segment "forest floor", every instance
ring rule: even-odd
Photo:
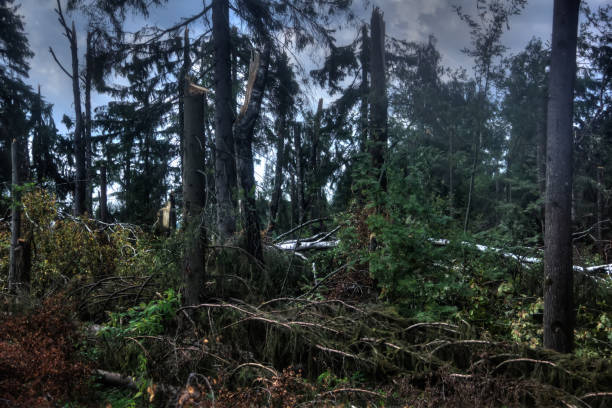
[[[399,282],[405,294],[392,298],[385,286],[371,277],[373,264],[347,263],[346,249],[309,254],[309,261],[268,244],[265,266],[254,262],[234,247],[210,247],[203,304],[184,308],[179,291],[182,236],[156,239],[127,224],[99,225],[84,219],[61,218],[48,208],[49,199],[41,195],[40,206],[28,201],[35,245],[30,291],[16,296],[0,289],[0,407],[216,407],[220,408],[267,407],[557,407],[600,408],[612,406],[612,276],[581,275],[576,278],[576,348],[573,354],[558,354],[541,347],[541,268],[523,266],[496,253],[469,252],[460,243],[451,254],[452,248],[423,247],[412,269],[399,258],[390,260],[411,273]],[[6,268],[8,230],[0,228],[0,270]],[[411,233],[402,238],[401,245],[430,244]],[[402,247],[401,254],[415,255]]]
[[[235,300],[215,300],[192,309],[180,308],[174,293],[157,294],[157,300],[113,314],[105,326],[77,322],[75,311],[83,307],[64,295],[52,297],[22,313],[3,313],[0,328],[0,406],[126,407],[155,406],[239,408],[257,406],[289,407],[300,406],[438,407],[562,406],[569,407],[607,407],[612,400],[612,367],[610,356],[593,358],[559,354],[540,348],[496,338],[486,329],[473,326],[464,321],[416,322],[401,317],[375,298],[371,279],[354,273],[335,276],[328,288],[327,297],[316,300],[297,297],[271,299],[256,305]],[[149,378],[117,375],[122,372],[140,372]]]

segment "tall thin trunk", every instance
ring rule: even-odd
[[[242,222],[246,239],[245,246],[246,251],[263,263],[263,250],[261,242],[260,227],[256,205],[256,187],[255,182],[252,146],[254,129],[257,120],[259,116],[266,83],[270,56],[270,45],[266,44],[262,55],[255,53],[249,69],[249,73],[245,102],[238,115],[235,125],[236,164],[237,168]]]
[[[474,190],[474,186],[480,151],[482,145],[484,122],[485,121],[484,114],[485,104],[488,93],[489,82],[490,66],[487,66],[485,71],[484,86],[484,90],[481,90],[479,97],[477,132],[474,135],[472,145],[474,150],[473,153],[473,159],[470,172],[470,179],[468,193],[468,199],[466,207],[464,222],[464,233],[467,233],[469,226]]]
[[[285,148],[284,149],[285,142],[286,122],[285,118],[279,118],[277,122],[277,132],[276,159],[273,190],[270,205],[270,211],[268,227],[268,231],[272,231],[276,226],[282,186],[283,176]]]
[[[576,50],[579,7],[580,0],[554,0],[552,50],[551,58],[547,126],[547,146],[545,236],[544,325],[544,346],[566,354],[572,351],[573,344],[575,316],[573,300],[573,279],[571,229],[571,210],[573,159],[573,136],[572,132],[573,112],[573,94],[576,65]]]
[[[315,115],[313,121],[310,157],[309,168],[310,169],[309,174],[308,187],[309,195],[307,199],[311,219],[316,219],[321,217],[321,184],[319,166],[321,128],[321,124],[323,111],[323,100],[321,97],[318,102],[317,110]]]
[[[78,216],[84,214],[87,208],[86,197],[86,159],[85,146],[83,134],[83,117],[81,109],[81,99],[79,79],[79,68],[77,39],[75,25],[73,20],[71,34],[69,38],[70,42],[72,65],[72,77],[73,97],[75,112],[74,147],[76,172],[75,179],[74,213]]]
[[[388,101],[386,90],[385,42],[385,24],[382,13],[379,8],[375,8],[372,13],[371,22],[371,56],[370,65],[371,81],[370,104],[370,135],[371,141],[370,146],[371,163],[374,177],[378,180],[382,191],[386,191],[387,185],[387,180],[385,168],[385,157],[387,145]]]
[[[300,225],[304,222],[304,211],[305,207],[304,190],[304,173],[302,157],[301,124],[297,121],[294,125],[294,145],[295,153],[296,173],[297,181],[296,179],[297,201],[297,224]]]
[[[234,200],[233,196],[236,188],[236,166],[234,148],[234,140],[232,128],[233,111],[230,48],[229,9],[229,0],[213,0],[212,7],[214,57],[215,63],[214,70],[215,94],[215,179],[218,225],[219,234],[222,242],[226,240],[233,235],[236,229],[236,222]]]
[[[361,97],[360,116],[360,152],[362,153],[366,152],[368,136],[368,98],[370,90],[368,81],[369,63],[369,58],[370,38],[369,40],[367,25],[365,24],[362,26],[360,58],[360,62],[362,73],[360,88]]]
[[[84,92],[85,102],[84,138],[83,142],[85,146],[86,185],[86,208],[89,214],[93,215],[93,184],[92,184],[94,172],[92,166],[92,157],[93,153],[92,148],[92,124],[91,101],[92,72],[93,68],[92,63],[92,36],[91,31],[88,30],[86,40],[86,52],[85,59],[86,59]]]
[[[100,179],[100,218],[102,222],[108,222],[109,218],[108,214],[107,191],[107,169],[105,165],[102,165],[100,172],[101,172]]]
[[[182,160],[184,156],[184,102],[185,82],[185,78],[188,74],[189,67],[191,66],[190,55],[189,28],[185,28],[183,46],[183,64],[179,76],[178,85],[179,107],[178,105],[179,113],[178,111],[179,119],[179,128],[178,132],[179,138],[179,153],[181,158],[180,169],[182,175],[184,168],[184,164]]]
[[[183,264],[184,301],[186,305],[194,305],[199,303],[205,277],[204,249],[205,231],[203,212],[205,201],[205,183],[204,164],[205,150],[204,111],[203,96],[200,91],[192,87],[189,79],[185,78],[184,101],[184,151],[183,162],[184,166],[183,179],[183,190],[185,233],[185,250]]]
[[[18,258],[19,259],[23,250],[20,244],[19,240],[21,232],[21,209],[20,202],[21,196],[19,188],[20,184],[19,172],[19,149],[17,140],[13,138],[11,146],[11,155],[12,177],[11,196],[13,204],[11,218],[11,239],[8,282],[8,286],[9,292],[14,293],[21,282],[21,277]]]

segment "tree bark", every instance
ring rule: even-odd
[[[215,180],[216,191],[218,232],[222,242],[231,237],[236,229],[236,223],[234,199],[236,184],[236,165],[234,149],[234,141],[232,129],[233,109],[230,52],[229,5],[228,0],[212,0],[213,37],[215,65],[214,69],[215,91]]]
[[[371,82],[370,105],[370,134],[371,142],[369,148],[373,175],[379,183],[382,191],[386,191],[387,185],[385,166],[385,155],[387,146],[388,102],[386,90],[385,42],[385,24],[382,13],[379,8],[375,8],[372,13],[371,22],[371,49],[370,72]]]
[[[184,158],[184,104],[185,82],[185,78],[188,74],[188,71],[191,64],[190,59],[189,30],[187,26],[184,33],[183,52],[183,65],[181,68],[181,72],[179,76],[178,90],[179,96],[179,152],[181,159]],[[182,159],[180,164],[181,176],[184,170],[184,165]]]
[[[575,315],[573,301],[573,289],[571,223],[572,174],[573,137],[572,133],[573,113],[573,94],[576,66],[576,51],[579,5],[579,0],[554,0],[552,47],[549,89],[547,128],[547,146],[545,236],[545,253],[544,310],[544,346],[560,352],[568,353],[572,351]]]
[[[92,72],[93,68],[92,63],[92,33],[88,30],[86,40],[86,53],[85,57],[86,63],[84,81],[85,112],[84,129],[84,138],[83,143],[85,147],[86,185],[86,209],[90,215],[93,215],[93,187],[92,182],[94,172],[92,166],[92,157],[93,153],[92,148],[92,124],[91,101]]]
[[[260,226],[256,206],[256,187],[255,183],[252,147],[254,128],[259,115],[267,78],[270,55],[270,46],[268,42],[265,47],[260,57],[256,52],[249,68],[250,73],[247,88],[245,103],[239,113],[234,128],[236,152],[236,161],[242,221],[246,240],[245,244],[247,252],[257,259],[263,262],[263,252],[260,233]]]
[[[360,88],[361,97],[360,116],[360,153],[366,153],[368,135],[368,116],[369,92],[370,92],[368,79],[369,65],[369,57],[370,39],[369,39],[367,26],[365,23],[362,27],[361,41],[360,62],[362,73]]]
[[[192,88],[189,79],[185,77],[184,104],[184,151],[183,162],[184,166],[183,179],[184,220],[185,228],[185,250],[183,264],[184,305],[194,305],[199,303],[205,277],[204,247],[205,231],[203,212],[205,201],[205,181],[204,164],[205,150],[204,109],[203,96],[200,91]]]
[[[70,43],[72,64],[72,76],[73,98],[75,110],[74,147],[75,157],[75,164],[76,170],[75,181],[74,214],[78,216],[84,214],[87,208],[86,197],[86,162],[85,145],[83,135],[83,117],[81,109],[81,99],[79,79],[79,73],[78,50],[76,30],[73,20],[71,31],[66,26],[65,30],[71,33],[68,37]]]

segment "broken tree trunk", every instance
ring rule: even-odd
[[[185,237],[185,252],[183,262],[184,303],[189,306],[199,303],[205,277],[205,257],[204,250],[205,230],[203,214],[203,210],[205,203],[205,178],[204,168],[205,146],[203,90],[191,84],[190,80],[187,76],[184,80],[185,85],[184,94],[184,114],[183,189]]]
[[[372,13],[371,22],[371,39],[370,70],[371,82],[370,105],[370,135],[371,141],[369,145],[369,151],[371,158],[372,173],[374,177],[378,182],[382,191],[386,191],[387,184],[385,168],[385,159],[387,144],[388,102],[386,88],[385,43],[385,24],[382,13],[379,8],[375,8]]]
[[[260,226],[256,206],[256,187],[254,175],[253,153],[252,148],[254,128],[259,115],[266,83],[270,54],[270,45],[267,43],[261,56],[255,52],[249,68],[249,76],[244,104],[239,113],[234,128],[234,134],[240,203],[242,222],[245,234],[245,250],[258,260],[263,262],[263,255],[260,231]]]
[[[235,202],[236,178],[236,166],[234,140],[232,129],[232,121],[235,115],[233,105],[230,52],[231,46],[229,20],[229,0],[212,0],[212,7],[214,62],[215,108],[215,186],[216,190],[218,231],[222,244],[236,232]]]

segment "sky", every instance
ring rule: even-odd
[[[460,51],[470,44],[469,31],[466,24],[460,20],[453,9],[453,5],[461,6],[466,11],[474,13],[476,0],[353,0],[353,10],[359,18],[368,21],[373,4],[379,6],[384,13],[387,35],[409,41],[427,41],[430,35],[434,35],[445,66],[471,68],[472,62]],[[26,33],[35,56],[31,61],[30,78],[26,81],[35,88],[40,85],[44,99],[54,104],[54,114],[59,131],[65,131],[59,120],[63,114],[74,115],[71,81],[54,62],[49,52],[50,46],[66,67],[70,67],[70,54],[68,41],[63,35],[54,10],[57,0],[15,0],[22,5],[19,12],[24,18]],[[532,37],[538,37],[546,41],[550,40],[552,21],[552,0],[529,0],[521,15],[511,18],[510,30],[504,34],[502,41],[507,46],[510,53],[520,52]],[[169,0],[167,7],[153,9],[147,21],[139,16],[131,16],[128,23],[131,29],[147,24],[151,26],[168,27],[201,9],[202,2],[198,0]],[[66,17],[69,23],[74,19],[77,27],[80,51],[84,50],[85,34],[85,18],[77,13]],[[343,29],[337,33],[337,44],[342,45],[352,41],[356,35],[354,29]],[[300,63],[306,67],[314,67],[323,60],[321,54],[309,53]],[[94,94],[92,102],[94,107],[103,104],[108,100],[105,96]],[[591,0],[587,2],[593,8],[604,4],[607,0]],[[316,102],[312,99],[313,107]]]

